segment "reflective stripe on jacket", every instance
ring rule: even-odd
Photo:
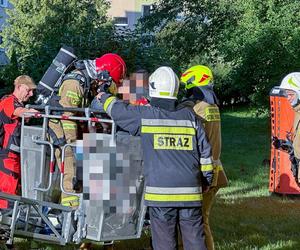
[[[109,95],[103,95],[101,99],[105,110],[113,119],[118,126],[132,134],[141,136],[143,153],[145,179],[146,183],[145,203],[149,206],[170,207],[191,207],[201,205],[202,198],[201,177],[210,185],[213,178],[213,169],[211,157],[211,148],[206,139],[205,133],[203,128],[191,110],[187,108],[171,111],[149,106],[134,106],[126,104],[116,98]]]
[[[64,81],[63,81],[58,94],[61,98],[59,102],[63,107],[81,107],[84,94],[84,91],[78,80],[73,79],[69,79]],[[66,112],[65,114],[70,115],[74,115],[71,113]]]
[[[202,123],[208,140],[211,145],[212,149],[212,155],[214,166],[214,177],[213,186],[224,187],[228,185],[228,181],[221,162],[220,160],[221,150],[221,119],[220,115],[219,108],[216,104],[209,104],[204,101],[196,101],[188,100],[182,103],[185,107],[186,106],[192,107],[195,113],[199,119]]]

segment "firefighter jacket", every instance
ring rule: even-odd
[[[295,113],[293,129],[294,131],[293,145],[295,157],[299,160],[300,158],[300,104],[298,104],[294,109]],[[300,181],[300,171],[298,171],[298,181]]]
[[[65,79],[60,88],[58,95],[60,96],[60,100],[59,103],[64,107],[81,107],[84,94],[83,89],[78,80],[72,79],[67,79],[66,81]]]
[[[192,207],[201,205],[202,197],[202,184],[211,185],[213,177],[213,170],[211,156],[211,148],[206,139],[205,133],[202,126],[189,108],[184,108],[172,111],[168,111],[160,108],[149,106],[134,106],[127,104],[108,94],[102,95],[101,101],[104,105],[104,109],[112,118],[116,124],[133,135],[140,135],[142,144],[144,165],[145,183],[146,183],[145,194],[145,203],[147,206],[166,207]]]
[[[76,121],[67,119],[63,120],[50,119],[49,124],[49,133],[52,138],[54,145],[58,145],[61,147],[65,145],[65,143],[71,144],[76,142],[77,136],[78,126]],[[59,104],[64,108],[69,107],[74,108],[81,107],[84,94],[83,88],[80,83],[77,79],[68,79],[64,80],[59,90],[58,96],[60,96]],[[61,159],[61,149],[57,149],[55,153],[57,161],[59,165],[61,170],[64,174],[63,185],[66,191],[71,193],[76,191],[74,189],[73,181],[76,175],[76,167],[74,155],[73,150],[69,147],[67,147],[65,153],[64,163],[62,168]],[[78,196],[74,195],[68,195],[62,192],[61,201],[61,205],[68,206],[77,207],[79,203]],[[64,115],[69,116],[75,115],[73,112],[64,112]]]
[[[66,108],[77,108],[82,106],[83,97],[84,95],[84,91],[79,81],[75,79],[68,79],[63,81],[58,93],[59,99],[59,103],[54,103],[53,106],[60,106]],[[53,140],[55,145],[59,145],[64,144],[65,139],[67,140],[69,139],[64,137],[77,138],[77,124],[75,121],[67,120],[61,120],[61,121],[54,119],[50,119],[50,126],[49,131],[50,135]],[[75,115],[73,112],[64,112],[64,115],[69,116]],[[67,132],[68,135],[70,132],[70,136],[64,134]],[[58,127],[62,127],[63,131]]]
[[[228,181],[225,173],[220,159],[221,151],[221,122],[219,109],[216,104],[210,104],[204,101],[196,100],[198,101],[192,100],[187,100],[182,103],[182,105],[192,107],[195,113],[201,122],[203,126],[207,136],[208,140],[211,145],[212,149],[212,156],[214,168],[214,178],[212,186],[224,187],[228,185]]]

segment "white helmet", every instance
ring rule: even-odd
[[[157,69],[150,75],[149,80],[149,96],[152,97],[162,98],[173,99],[177,99],[177,97],[179,86],[179,80],[177,76],[174,72],[170,67],[169,67],[164,66]]]
[[[292,72],[294,73],[290,73],[284,77],[280,85],[280,89],[286,90],[290,90],[294,91],[297,95],[297,101],[296,99],[292,105],[294,106],[299,102],[300,98],[300,72]]]

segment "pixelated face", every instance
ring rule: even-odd
[[[138,100],[142,99],[144,97],[148,96],[148,77],[149,77],[147,73],[135,73],[131,74],[130,79],[126,79],[124,80],[122,85],[118,88],[118,93],[122,95],[123,100],[132,104],[136,104]]]
[[[77,167],[83,167],[83,200],[89,200],[90,206],[97,207],[108,214],[115,213],[126,214],[130,213],[136,209],[137,201],[142,198],[137,196],[139,185],[138,180],[142,170],[142,164],[139,138],[128,136],[117,140],[117,144],[113,141],[111,136],[106,134],[91,134],[84,134],[83,141],[77,141],[76,151]]]

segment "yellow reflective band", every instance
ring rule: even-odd
[[[73,195],[66,197],[62,198],[62,202],[71,201],[79,200],[79,197],[74,195]]]
[[[216,165],[216,170],[219,171],[223,171],[223,166],[222,165],[218,165],[217,167]]]
[[[170,92],[159,92],[159,95],[162,96],[169,96],[170,94]]]
[[[76,92],[71,91],[67,91],[66,96],[74,99],[79,100],[81,99],[81,95],[80,97]]]
[[[163,149],[182,150],[193,150],[193,147],[192,136],[188,135],[179,135],[159,134],[154,134],[154,149]]]
[[[71,98],[71,103],[74,105],[79,105],[81,103],[82,97],[80,96],[75,92],[71,91],[67,91],[66,96],[67,97]]]
[[[71,100],[72,105],[76,105],[76,106],[80,105],[81,101],[79,100],[73,100],[75,99]]]
[[[202,194],[179,194],[175,195],[165,194],[152,194],[146,193],[145,196],[145,200],[152,201],[172,202],[195,201],[200,201],[204,198],[202,198]]]
[[[207,121],[220,121],[220,116],[219,109],[216,107],[209,107],[205,108],[205,117]]]
[[[195,129],[190,127],[167,127],[161,126],[157,127],[153,126],[142,126],[141,131],[141,133],[157,133],[170,134],[174,134],[191,135],[195,135]]]
[[[62,123],[62,125],[63,129],[68,130],[73,130],[77,129],[77,124]]]
[[[104,104],[104,110],[107,111],[107,109],[111,102],[116,99],[116,97],[112,96],[108,98],[107,98]]]
[[[202,165],[201,166],[201,171],[213,171],[213,169],[214,169],[212,164],[204,164]]]
[[[79,205],[79,201],[72,201],[68,202],[62,202],[61,205],[63,206],[74,207],[78,207]]]
[[[172,95],[170,95],[170,92],[159,92],[159,95],[162,96],[174,96],[172,97],[176,96],[176,92]]]
[[[61,205],[66,206],[78,206],[79,204],[79,197],[75,196],[70,196],[68,197],[62,198],[61,203]]]

